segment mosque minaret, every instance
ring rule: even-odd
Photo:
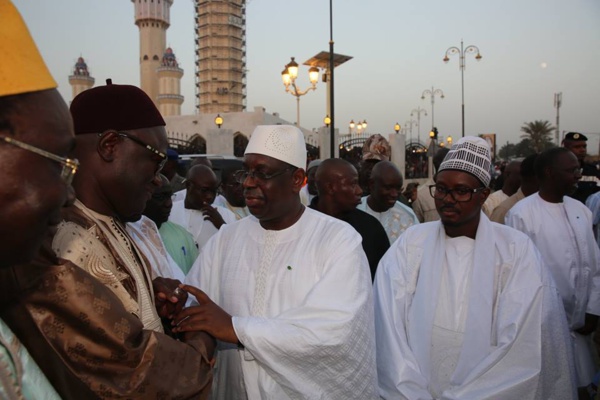
[[[158,95],[157,100],[160,113],[165,117],[170,116],[181,115],[181,108],[184,98],[181,94],[181,79],[183,75],[183,70],[179,66],[175,55],[169,46],[163,55],[160,67],[156,71],[158,78]]]
[[[74,67],[73,72],[69,77],[69,82],[72,87],[72,98],[74,98],[80,93],[94,86],[95,79],[91,77],[86,63],[83,57],[79,57]]]
[[[166,32],[170,24],[170,8],[173,4],[173,0],[133,0],[135,11],[135,22],[139,29],[140,35],[140,86],[158,107],[159,83],[157,76],[157,69],[161,67],[161,62],[166,49]]]

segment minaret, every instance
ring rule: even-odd
[[[245,20],[246,0],[223,0],[219,1],[205,0],[196,0],[196,108],[201,113],[243,112],[246,107],[246,26]]]
[[[90,76],[87,65],[84,60],[83,57],[79,57],[74,67],[72,75],[69,76],[69,82],[72,87],[72,98],[74,98],[80,93],[94,86],[95,79]]]
[[[140,86],[153,101],[158,105],[157,97],[158,95],[158,80],[156,74],[157,69],[161,66],[161,58],[165,51],[166,45],[166,31],[170,24],[170,8],[174,0],[133,0],[135,11],[135,23],[139,27],[140,35]]]
[[[184,98],[181,94],[181,87],[180,82],[183,75],[183,69],[179,68],[175,55],[170,47],[166,49],[162,58],[161,65],[156,71],[158,78],[158,93],[157,100],[159,110],[163,117],[170,116],[181,115],[181,108]]]

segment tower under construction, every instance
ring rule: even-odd
[[[214,113],[241,112],[246,110],[246,25],[245,14],[246,0],[196,0],[196,17],[195,21],[196,41],[196,110],[202,114]]]

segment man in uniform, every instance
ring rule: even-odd
[[[598,186],[600,173],[596,166],[586,163],[585,158],[587,155],[587,137],[580,133],[574,132],[570,132],[566,134],[562,144],[566,148],[575,154],[580,164],[582,171],[581,178],[577,185],[577,190],[573,193],[568,196],[570,196],[584,203],[584,205],[589,196],[599,191],[600,187]]]

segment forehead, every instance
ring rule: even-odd
[[[24,141],[30,144],[60,155],[65,155],[74,148],[75,143],[72,120],[68,109],[63,99],[55,90],[51,90],[33,94],[21,99],[23,105],[18,107],[10,117],[11,121],[18,137]]]
[[[587,141],[576,141],[568,140],[564,142],[564,147],[571,149],[574,148],[578,148],[587,147]]]
[[[383,173],[377,175],[379,176],[374,180],[384,186],[391,185],[402,185],[402,178],[400,174],[396,169],[392,168],[387,168],[381,172]]]
[[[468,173],[463,171],[453,170],[443,170],[437,174],[435,180],[436,184],[442,185],[448,187],[467,186],[465,187],[474,188],[481,187],[481,183],[472,175]]]
[[[555,166],[562,167],[578,166],[579,162],[577,158],[573,153],[569,152],[564,152],[560,154],[559,154],[557,158],[556,159],[556,163],[554,163]]]
[[[289,165],[279,160],[272,157],[260,154],[246,154],[244,157],[243,166],[248,169],[268,168],[273,169],[281,169],[286,167]]]

